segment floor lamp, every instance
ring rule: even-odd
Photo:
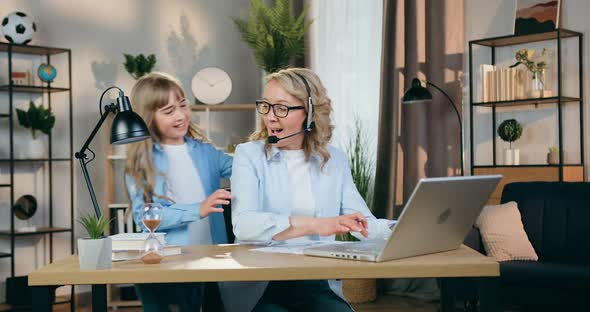
[[[402,104],[410,104],[422,102],[432,102],[432,95],[427,88],[423,87],[420,80],[415,77],[412,81],[411,86],[405,93],[402,99]],[[461,116],[454,102],[447,93],[433,83],[426,81],[426,86],[432,86],[443,94],[448,100],[452,105],[456,113],[458,119],[459,125],[460,156],[461,162],[461,175],[464,176],[464,166],[463,143],[463,130]]]

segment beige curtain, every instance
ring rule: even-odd
[[[400,208],[405,202],[420,178],[426,177],[458,175],[460,170],[459,125],[456,114],[451,105],[442,94],[432,88],[428,88],[433,96],[433,102],[408,105],[401,105],[401,99],[413,77],[427,79],[447,92],[461,112],[461,84],[464,42],[463,15],[463,0],[384,0],[382,66],[381,95],[377,157],[377,170],[375,187],[377,216],[390,218],[398,216]]]

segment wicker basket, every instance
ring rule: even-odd
[[[377,286],[376,279],[352,279],[350,280],[342,280],[343,293],[345,297],[349,303],[363,303],[370,302],[375,300],[377,295]]]

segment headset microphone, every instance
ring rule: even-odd
[[[269,136],[267,139],[268,143],[271,144],[275,144],[282,140],[295,136],[302,133],[306,131],[307,130],[302,130],[297,132],[281,138],[279,138],[276,136]]]
[[[280,138],[276,136],[269,136],[266,141],[270,144],[276,144],[281,140],[289,138],[304,132],[307,133],[311,132],[315,125],[313,121],[313,101],[310,87],[307,81],[304,76],[300,74],[295,72],[295,74],[301,78],[305,86],[308,96],[308,115],[306,119],[307,120],[306,124],[306,128],[302,130],[287,136]]]

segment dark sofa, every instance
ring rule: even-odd
[[[505,185],[502,195],[501,203],[512,201],[517,202],[525,230],[539,258],[538,262],[528,261],[506,261],[500,263],[500,275],[498,291],[501,306],[521,307],[525,310],[582,311],[590,311],[590,306],[587,299],[590,295],[590,183],[578,182],[518,182]],[[474,280],[458,279],[451,283],[451,292],[456,299],[474,299]],[[466,237],[465,244],[485,254],[479,231],[475,229]]]

